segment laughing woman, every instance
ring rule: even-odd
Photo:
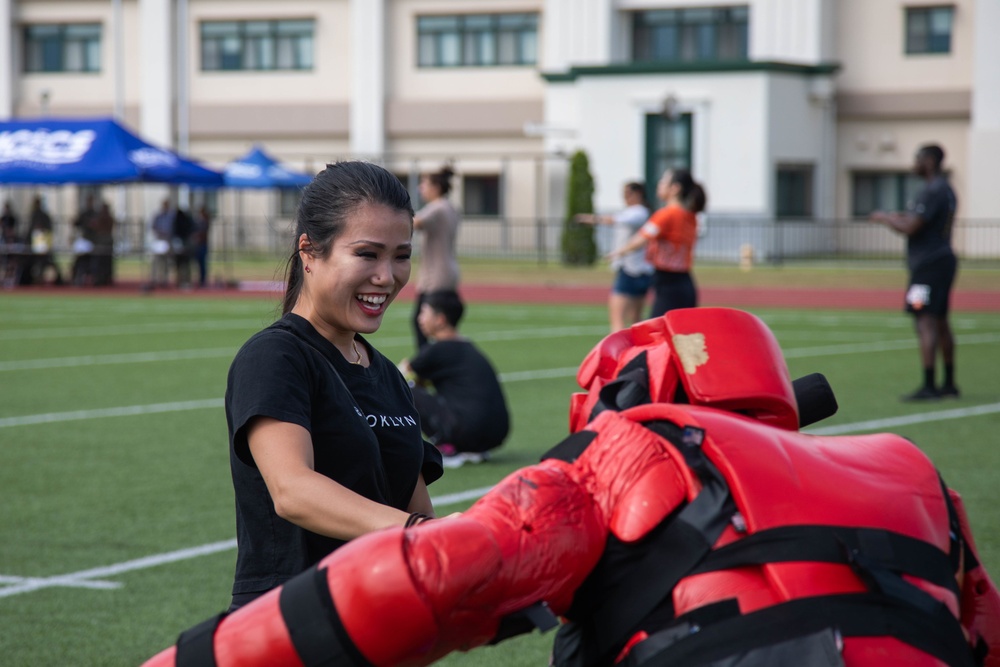
[[[282,319],[247,340],[230,367],[225,404],[229,430],[231,467],[235,493],[238,551],[231,611],[307,569],[350,539],[385,527],[411,525],[434,515],[426,484],[442,476],[441,455],[423,439],[409,388],[395,366],[361,336],[378,330],[386,310],[409,279],[413,213],[408,193],[395,176],[380,167],[364,162],[343,162],[327,166],[304,191],[298,212],[293,252],[289,261]]]

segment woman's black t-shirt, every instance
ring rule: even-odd
[[[251,418],[262,416],[299,425],[310,432],[314,448],[315,470],[368,499],[406,510],[421,472],[427,484],[442,476],[440,453],[422,439],[419,420],[410,391],[394,364],[369,346],[370,367],[349,364],[337,349],[300,316],[290,314],[247,340],[230,367],[225,403],[229,431],[231,468],[235,493],[238,549],[234,595],[267,591],[310,567],[345,542],[310,532],[278,517],[266,486],[250,454],[245,429]]]

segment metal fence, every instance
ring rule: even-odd
[[[881,225],[862,220],[834,220],[830,221],[747,219],[706,216],[701,222],[696,253],[700,260],[737,263],[749,253],[756,262],[773,263],[795,260],[830,259],[884,260],[901,259],[905,253],[905,238]],[[471,258],[535,260],[541,263],[559,262],[563,221],[556,218],[466,217],[461,224],[457,242],[459,256]],[[213,222],[210,245],[216,259],[287,255],[291,250],[294,223],[289,219],[244,216],[238,219],[223,217]],[[959,220],[952,235],[955,251],[964,259],[980,259],[1000,262],[1000,220]],[[145,224],[121,225],[117,246],[119,254],[135,253],[146,248],[147,234]],[[595,239],[600,253],[610,250],[612,229],[598,226],[595,230]],[[418,233],[414,239],[418,256],[420,237]]]
[[[881,225],[859,220],[812,221],[745,219],[707,216],[701,223],[696,254],[699,261],[737,263],[750,257],[755,263],[776,264],[788,261],[832,260],[901,260],[905,253],[905,238]],[[559,262],[563,220],[557,218],[467,217],[462,222],[457,242],[459,257],[469,258],[532,260],[542,264]],[[213,221],[210,236],[211,261],[217,266],[249,258],[285,258],[292,250],[293,221],[289,218],[243,216],[239,218],[224,216]],[[1000,265],[1000,221],[960,220],[955,225],[953,244],[960,258]],[[148,220],[128,220],[117,224],[115,235],[115,253],[117,257],[149,259],[150,239]],[[56,223],[56,248],[61,257],[72,257],[70,225]],[[612,229],[600,226],[594,232],[600,254],[610,249]],[[419,233],[414,237],[416,257],[420,252],[420,237]]]

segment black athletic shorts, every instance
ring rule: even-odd
[[[952,253],[920,264],[911,272],[909,285],[905,298],[905,311],[914,315],[929,314],[939,317],[945,317],[949,311],[950,293],[957,271],[957,258]]]

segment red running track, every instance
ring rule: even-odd
[[[699,290],[701,305],[707,306],[833,309],[903,310],[903,290],[877,289],[791,288],[757,287],[723,287],[701,286]],[[603,286],[492,284],[466,283],[459,288],[463,298],[469,302],[508,303],[602,304],[607,302],[608,288]],[[173,288],[158,289],[152,292],[143,292],[138,282],[120,282],[110,287],[95,288],[59,287],[49,285],[20,287],[2,292],[9,295],[72,294],[133,296],[140,293],[178,297],[191,295],[224,297],[273,295],[279,299],[281,285],[261,281],[240,283],[239,288],[215,288],[184,290]],[[952,311],[981,312],[1000,312],[1000,291],[980,291],[958,290],[952,294]],[[413,299],[413,285],[405,287],[399,298],[402,302]]]

